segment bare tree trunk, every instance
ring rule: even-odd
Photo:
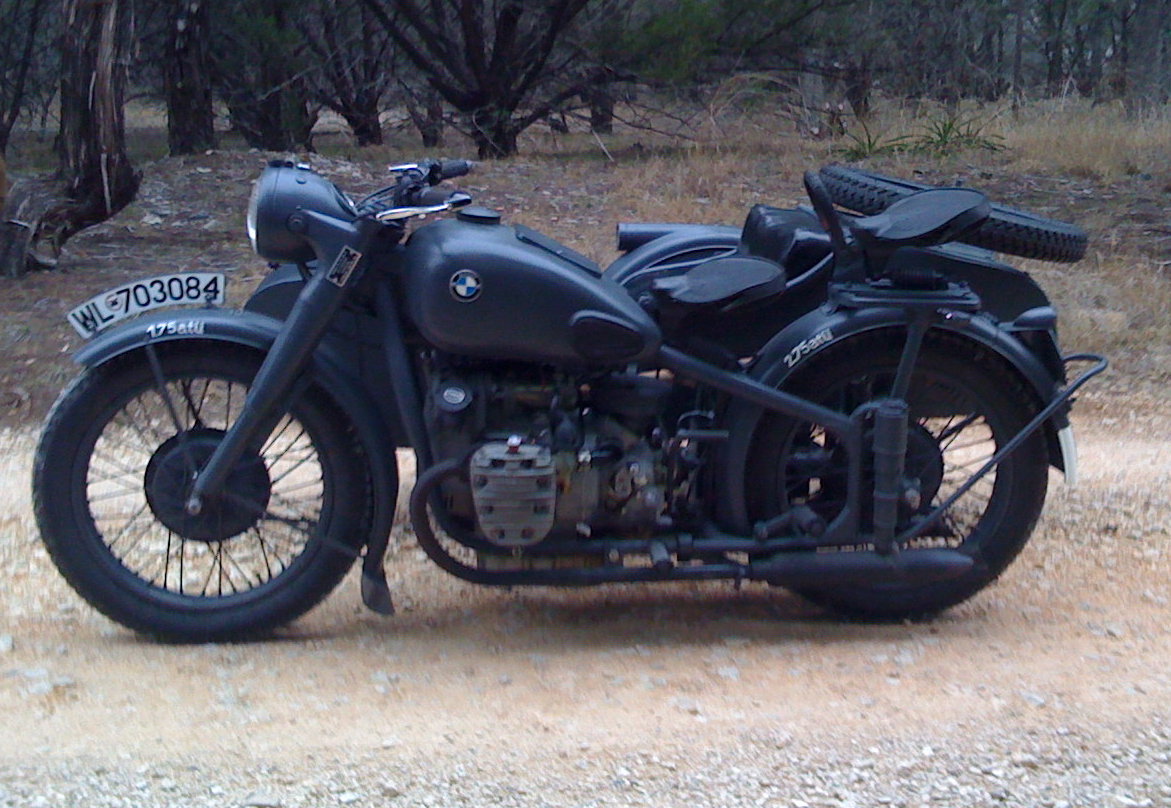
[[[437,92],[429,91],[427,98],[426,114],[424,118],[424,124],[420,128],[423,145],[428,148],[444,146],[444,116],[442,99]]]
[[[33,237],[36,231],[36,225],[47,210],[65,202],[61,182],[51,175],[40,175],[32,177],[14,179],[0,208],[0,276],[15,277],[36,269],[51,269],[55,264],[55,256],[41,257],[33,248]]]
[[[177,9],[171,21],[163,69],[168,113],[168,142],[171,155],[190,154],[215,148],[214,115],[208,40],[210,23],[209,4],[204,0],[179,0]]]
[[[20,47],[15,70],[5,76],[12,83],[0,89],[0,98],[7,102],[0,110],[0,155],[6,151],[11,132],[21,114],[26,111],[26,93],[35,57],[38,35],[49,0],[32,0],[24,17],[20,17],[21,4],[17,3],[14,9],[9,10],[10,15],[2,22],[12,25],[17,33],[8,35],[5,47],[12,49],[9,57],[14,59],[18,45]],[[24,37],[23,46],[17,37]]]
[[[478,156],[482,159],[493,159],[516,156],[518,148],[517,139],[519,132],[512,120],[512,112],[491,107],[486,107],[473,111],[469,116],[471,134],[477,146]]]
[[[355,138],[357,146],[362,147],[382,144],[384,140],[379,111],[376,104],[368,106],[364,105],[362,109],[352,110],[343,115]]]
[[[1163,82],[1165,62],[1165,40],[1164,33],[1169,3],[1165,0],[1138,0],[1129,28],[1129,57],[1127,69],[1126,107],[1131,114],[1138,114],[1162,104],[1167,99],[1167,92]]]
[[[590,112],[590,126],[592,131],[599,134],[612,134],[615,106],[615,100],[613,86],[603,85],[593,88],[584,95],[583,99],[587,102]]]
[[[873,86],[873,77],[868,55],[863,53],[857,61],[849,60],[839,73],[844,86],[845,97],[857,119],[862,120],[869,120],[871,113],[871,94]]]
[[[1018,112],[1024,95],[1023,78],[1024,26],[1027,12],[1026,0],[1017,0],[1016,8],[1014,13],[1015,19],[1014,46],[1012,74],[1012,107],[1014,114]]]
[[[1040,5],[1040,14],[1042,45],[1046,66],[1046,83],[1047,91],[1050,96],[1057,96],[1062,92],[1066,71],[1065,63],[1066,31],[1069,8],[1069,0],[1044,0]]]
[[[423,90],[420,97],[403,82],[404,99],[410,118],[420,134],[423,146],[427,148],[441,147],[444,143],[444,122],[442,97],[432,89]]]
[[[106,220],[127,205],[135,196],[141,179],[126,154],[123,104],[127,79],[125,63],[133,32],[131,0],[63,0],[61,111],[59,146],[65,201],[50,208],[38,221],[32,247],[55,258],[66,240],[83,229]]]

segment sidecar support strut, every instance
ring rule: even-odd
[[[1083,385],[1108,367],[1108,361],[1102,355],[1084,353],[1064,356],[1065,364],[1076,362],[1094,362],[1093,366],[1082,373],[1049,402],[1020,432],[1011,439],[960,487],[934,509],[894,538],[896,544],[907,541],[920,535],[936,523],[948,509],[1026,440],[1064,406]]]

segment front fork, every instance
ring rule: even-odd
[[[362,252],[348,246],[342,246],[328,271],[315,273],[300,294],[261,366],[247,394],[240,416],[230,427],[203,468],[197,471],[185,506],[188,514],[197,515],[202,511],[204,498],[218,495],[231,471],[249,446],[264,440],[288,407],[288,398],[296,382],[308,365],[349,289],[361,275]]]

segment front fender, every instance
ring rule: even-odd
[[[908,327],[907,311],[897,307],[837,308],[824,306],[801,317],[772,338],[761,350],[749,368],[749,375],[755,380],[774,388],[783,388],[788,377],[803,364],[833,344],[882,329]],[[957,334],[995,353],[1016,370],[1035,394],[1038,408],[1048,404],[1059,392],[1063,379],[1055,377],[1039,356],[1013,333],[999,327],[988,317],[953,311],[932,326]],[[734,529],[747,529],[747,517],[741,495],[747,484],[745,469],[753,435],[763,410],[746,402],[734,400],[729,407],[726,419],[731,431],[722,459],[724,491],[719,506],[721,520]],[[1068,407],[1058,411],[1043,427],[1049,447],[1050,462],[1058,469],[1066,470],[1065,446],[1059,439],[1059,432],[1068,426]],[[1050,331],[1029,332],[1032,339],[1054,341]]]
[[[217,345],[228,344],[246,347],[263,353],[269,349],[283,325],[280,321],[258,313],[231,309],[195,309],[157,312],[143,316],[93,339],[75,354],[75,360],[85,367],[96,367],[118,357],[155,345],[185,343],[195,350],[215,350]],[[354,428],[367,460],[373,492],[373,512],[366,544],[381,540],[391,532],[398,489],[398,472],[393,440],[389,437],[401,428],[388,423],[340,354],[323,343],[316,351],[309,371],[313,379],[337,404]]]
[[[75,354],[74,359],[83,366],[94,367],[130,351],[142,348],[149,344],[158,344],[180,340],[202,340],[210,342],[226,342],[266,351],[274,340],[282,325],[278,320],[251,312],[217,308],[210,309],[173,310],[146,314],[92,339]]]

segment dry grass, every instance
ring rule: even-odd
[[[1105,351],[1129,369],[1157,379],[1171,376],[1171,317],[1171,287],[1166,190],[1170,176],[1165,144],[1171,141],[1171,115],[1165,111],[1130,120],[1121,107],[1066,101],[1030,104],[1014,114],[1008,107],[964,107],[957,113],[961,128],[1002,145],[998,150],[971,148],[946,152],[892,151],[863,162],[864,167],[933,184],[960,181],[986,190],[993,200],[1082,225],[1092,234],[1088,258],[1074,266],[1006,259],[1033,274],[1055,301],[1061,314],[1063,345],[1069,350]],[[715,103],[697,115],[692,141],[680,141],[627,130],[606,141],[611,161],[591,136],[581,133],[558,137],[534,131],[528,137],[522,162],[537,175],[594,180],[596,195],[588,199],[589,222],[568,213],[569,225],[599,221],[601,228],[564,227],[566,216],[535,224],[604,262],[613,257],[610,224],[615,221],[686,221],[738,224],[752,203],[791,205],[804,202],[801,172],[842,157],[857,142],[848,137],[823,142],[800,136],[791,120],[757,103],[747,108]],[[871,131],[880,141],[926,134],[948,113],[930,103],[880,106]],[[485,187],[508,178],[511,163],[491,165]],[[565,210],[582,212],[581,200],[569,198]]]
[[[935,150],[948,157],[963,149],[966,139],[970,156],[980,155],[979,143],[986,140],[987,152],[1004,151],[1009,165],[1019,172],[1108,181],[1136,175],[1167,176],[1171,163],[1166,144],[1171,142],[1171,109],[1165,108],[1130,115],[1121,103],[1096,104],[1086,99],[1064,98],[1033,102],[1014,110],[1007,104],[964,104],[954,109],[930,102],[880,103],[868,123],[846,120],[846,134],[839,142],[841,152],[859,157],[910,152],[912,162]]]
[[[1008,146],[1012,150],[1021,169],[1110,181],[1133,175],[1166,175],[1169,168],[1167,146],[1171,141],[1171,112],[1164,109],[1140,116],[1129,116],[1120,104],[1095,105],[1082,101],[1061,100],[1048,103],[1033,104],[1015,116],[999,116],[997,122]]]
[[[1163,145],[1171,141],[1171,113],[1165,110],[1130,120],[1121,107],[1068,100],[1029,104],[1015,114],[1006,106],[964,106],[958,112],[960,126],[1004,145],[997,151],[969,147],[951,152],[887,151],[860,162],[861,167],[932,184],[965,183],[985,190],[996,201],[1082,225],[1092,234],[1090,256],[1075,267],[1011,260],[1035,275],[1060,308],[1064,346],[1071,350],[1102,350],[1148,380],[1171,378],[1171,278],[1171,202],[1171,157]],[[857,126],[848,120],[849,134],[835,139],[814,139],[801,132],[782,95],[766,87],[729,84],[702,102],[670,102],[675,113],[645,120],[658,131],[617,126],[615,134],[597,138],[577,123],[571,134],[557,134],[538,124],[521,137],[521,156],[508,161],[489,161],[460,183],[486,205],[501,209],[508,221],[532,226],[606,264],[615,257],[613,225],[621,221],[675,221],[739,225],[751,205],[761,202],[788,207],[805,201],[801,173],[846,156],[859,137]],[[7,298],[13,326],[0,339],[9,356],[8,369],[0,368],[0,405],[20,404],[20,416],[36,418],[68,375],[69,330],[55,318],[72,303],[125,278],[116,273],[153,274],[159,262],[196,267],[207,256],[248,267],[243,232],[224,211],[243,211],[250,177],[265,156],[247,153],[229,136],[218,153],[177,159],[160,158],[165,135],[148,112],[130,115],[136,158],[145,170],[147,194],[111,224],[78,237],[72,247],[86,271],[51,279],[31,278],[10,287]],[[331,125],[315,138],[320,154],[306,156],[348,190],[362,192],[385,180],[384,165],[426,155],[410,130],[389,130],[386,146],[358,151],[340,128]],[[929,132],[948,112],[937,104],[884,102],[878,105],[869,135],[878,143]],[[47,156],[47,141],[27,132],[18,139],[10,163],[28,169]],[[186,226],[170,215],[165,228],[143,223],[158,207],[223,219],[223,229],[206,231],[205,218]],[[440,156],[474,155],[473,144],[450,132]],[[58,332],[26,318],[34,309],[53,319]]]

